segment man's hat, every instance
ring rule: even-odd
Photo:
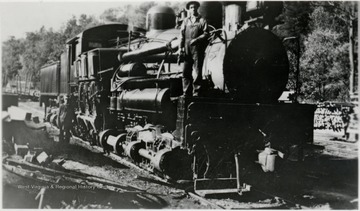
[[[189,9],[189,6],[192,4],[194,4],[198,7],[200,7],[200,3],[197,1],[191,1],[186,4],[186,9]]]

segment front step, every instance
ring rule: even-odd
[[[195,193],[203,197],[206,197],[207,195],[220,194],[226,194],[237,193],[241,195],[244,192],[250,191],[251,186],[245,184],[241,185],[240,180],[239,155],[241,154],[235,154],[234,156],[235,160],[236,172],[236,178],[209,178],[195,179],[194,184],[194,189]]]
[[[250,191],[251,186],[245,184],[241,186],[237,183],[237,179],[235,178],[216,178],[214,179],[195,179],[194,184],[194,189],[195,193],[203,197],[210,196],[208,195],[223,194],[232,194],[236,193],[241,195],[243,192],[247,192]]]

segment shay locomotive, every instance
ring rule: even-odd
[[[137,164],[171,179],[193,179],[197,181],[219,181],[234,182],[241,189],[239,169],[258,160],[264,171],[274,171],[274,152],[279,152],[285,160],[295,145],[299,150],[306,144],[312,142],[314,106],[295,103],[279,103],[278,99],[284,90],[288,80],[289,68],[287,54],[280,39],[269,30],[276,24],[275,18],[282,11],[282,4],[278,2],[201,2],[200,12],[208,21],[211,28],[202,72],[206,90],[201,97],[182,97],[181,71],[176,52],[179,44],[179,30],[176,25],[187,15],[184,9],[177,17],[171,8],[162,6],[153,7],[147,14],[146,30],[119,24],[107,24],[88,29],[67,42],[67,51],[63,53],[60,62],[43,68],[41,72],[41,103],[45,103],[46,121],[60,127],[63,141],[72,135],[124,157],[128,157]]]

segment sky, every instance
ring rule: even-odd
[[[52,27],[55,31],[60,29],[62,25],[74,15],[78,17],[82,14],[100,16],[106,9],[114,7],[115,8],[120,6],[125,3],[129,3],[129,0],[125,1],[118,0],[106,1],[72,1],[72,2],[64,0],[60,1],[51,0],[13,1],[0,0],[0,30],[1,42],[5,41],[11,36],[15,36],[15,38],[23,38],[26,36],[26,32],[31,32],[38,31],[43,26],[48,29],[48,28]],[[132,0],[131,2],[139,3],[139,1]]]

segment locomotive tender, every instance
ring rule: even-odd
[[[202,74],[206,90],[201,97],[182,97],[182,77],[177,54],[179,30],[177,26],[186,15],[184,9],[177,17],[171,8],[162,6],[151,8],[147,14],[146,30],[115,23],[98,26],[86,30],[74,38],[67,41],[67,50],[62,56],[60,62],[44,68],[41,72],[42,89],[40,103],[45,103],[46,120],[59,127],[64,135],[61,139],[68,139],[70,134],[121,156],[128,157],[137,164],[174,180],[191,179],[198,181],[223,181],[236,183],[239,191],[240,183],[240,169],[258,160],[264,171],[274,171],[275,150],[280,152],[284,159],[291,153],[294,145],[301,149],[306,143],[312,143],[314,106],[292,103],[279,103],[278,99],[284,90],[288,80],[289,68],[287,55],[281,40],[270,31],[282,9],[282,2],[201,2],[200,14],[206,18],[211,26],[209,41],[206,49]],[[64,112],[53,101],[55,95],[60,103],[64,95],[68,97]],[[70,120],[64,123],[64,114]],[[52,75],[58,75],[53,80]]]

